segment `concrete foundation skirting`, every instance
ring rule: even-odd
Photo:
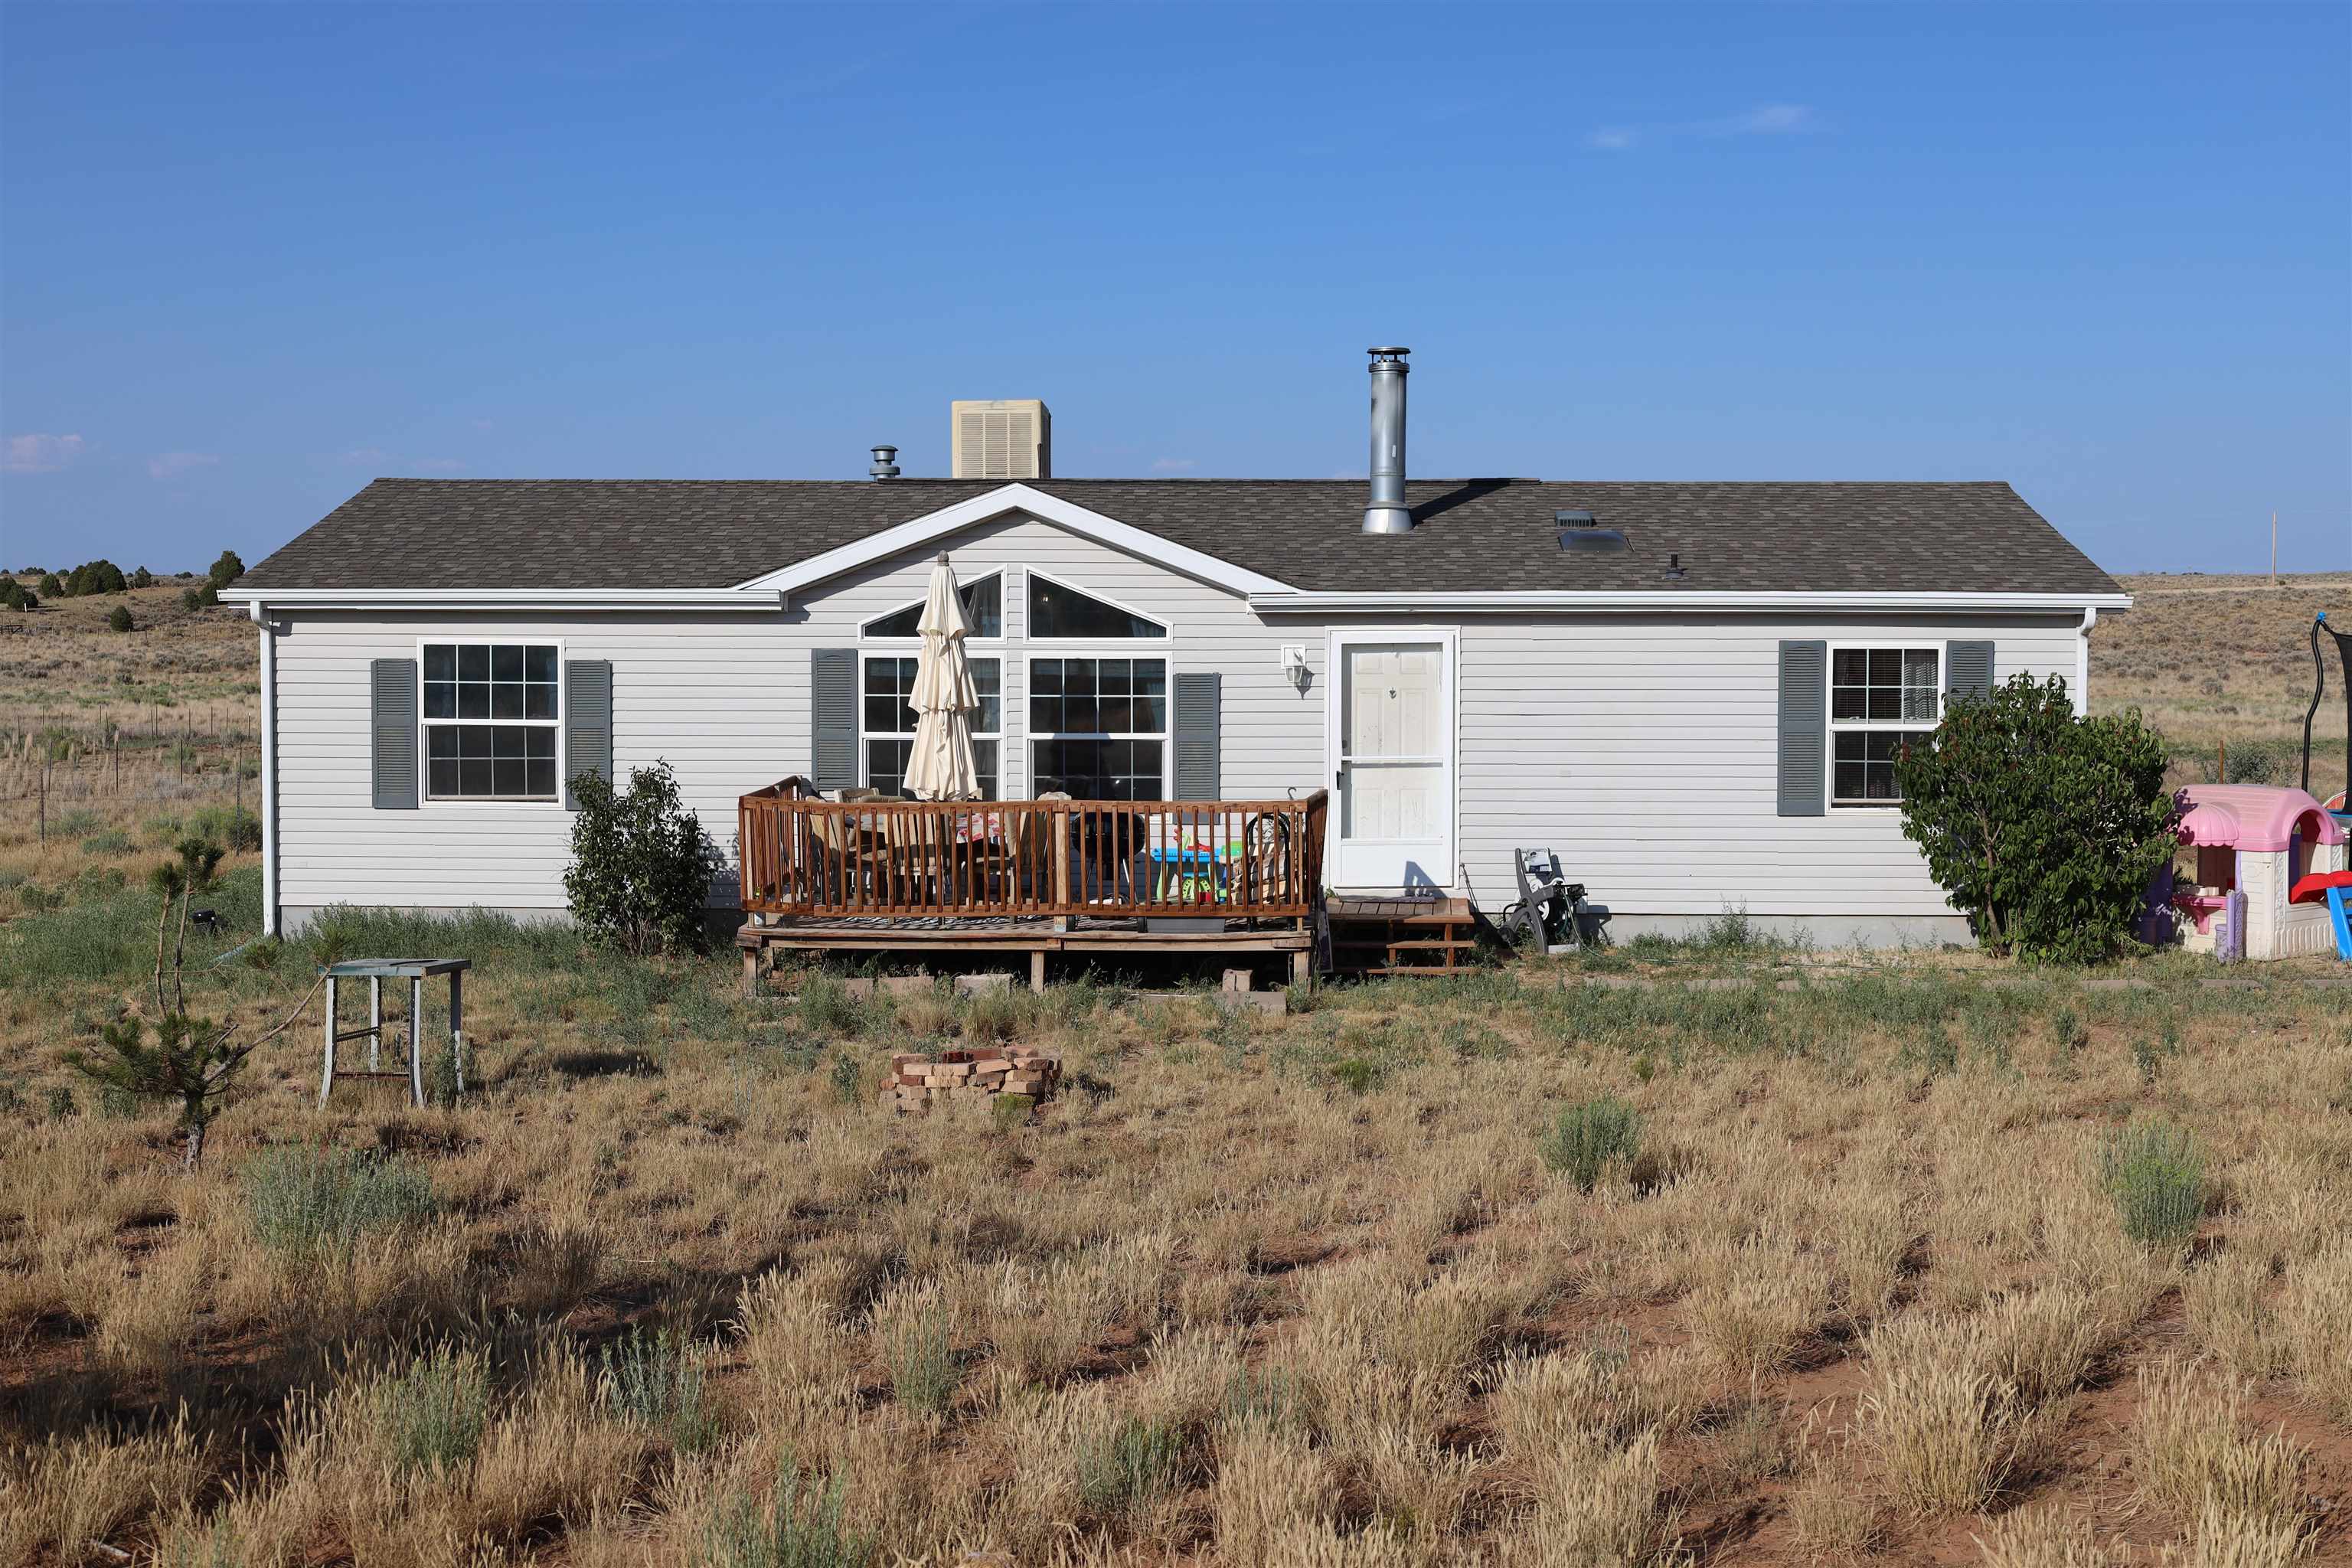
[[[1749,930],[1777,940],[1804,943],[1816,950],[1862,949],[1936,949],[1947,944],[1972,947],[1975,942],[1965,917],[1788,916],[1749,914],[1746,918]],[[1657,935],[1675,940],[1699,938],[1727,917],[1720,915],[1648,915],[1616,910],[1606,927],[1610,942],[1622,945],[1642,935]]]

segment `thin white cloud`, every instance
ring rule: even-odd
[[[79,434],[27,433],[6,437],[5,459],[0,459],[0,471],[25,474],[52,472],[66,467],[89,450],[89,446]]]
[[[1637,126],[1621,124],[1599,127],[1587,133],[1582,144],[1597,151],[1625,152],[1644,144],[1665,142],[1683,138],[1717,139],[1733,137],[1796,135],[1820,129],[1819,115],[1808,105],[1786,103],[1768,103],[1738,114],[1704,120]]]
[[[1162,457],[1154,460],[1151,466],[1152,471],[1173,473],[1192,470],[1198,466],[1194,459]]]
[[[151,478],[160,481],[166,481],[181,478],[196,469],[218,465],[220,459],[216,455],[190,451],[174,451],[154,455],[148,459],[147,466]]]

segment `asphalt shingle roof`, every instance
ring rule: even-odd
[[[1367,536],[1359,531],[1366,488],[1362,480],[1048,479],[1030,481],[1038,489],[1307,591],[1898,591],[2113,594],[2117,585],[2004,483],[1538,481],[1530,479],[1416,479],[1405,487],[1417,526],[1405,535]],[[538,480],[378,479],[252,570],[239,585],[266,589],[727,587],[997,488],[1000,481]],[[1559,548],[1553,513],[1583,509],[1629,537],[1624,552],[1567,554]],[[1663,576],[1669,554],[1678,554],[1687,575],[1671,583]]]

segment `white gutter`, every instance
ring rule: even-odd
[[[277,800],[276,629],[257,602],[247,612],[259,629],[260,737],[261,753],[259,773],[264,934],[272,938],[281,934],[278,885],[278,838]]]
[[[621,613],[671,611],[732,613],[775,613],[786,607],[782,595],[775,591],[753,592],[729,588],[577,589],[227,589],[219,595],[224,603],[243,604],[257,615],[263,607],[291,610],[435,610]]]
[[[2095,605],[2086,605],[2084,608],[2078,632],[2077,669],[2073,689],[2075,712],[2078,718],[2087,716],[2090,668],[2090,635],[2097,621],[2099,610]]]
[[[1894,611],[1954,614],[2076,613],[2129,609],[2129,595],[1935,593],[1874,591],[1758,593],[1685,591],[1600,592],[1594,591],[1514,591],[1463,594],[1406,592],[1250,594],[1249,607],[1263,614],[1349,613],[1500,614],[1536,612],[1662,612],[1705,609],[1748,613]]]

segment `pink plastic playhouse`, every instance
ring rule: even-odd
[[[2325,898],[2313,899],[2307,888],[2314,877],[2347,870],[2347,834],[2338,818],[2301,789],[2245,784],[2202,784],[2183,790],[2184,815],[2178,829],[2181,845],[2195,853],[2195,883],[2177,885],[2172,901],[2180,917],[2185,948],[2252,960],[2329,954],[2337,949],[2335,917]],[[2228,930],[2232,912],[2241,906],[2232,894],[2242,894],[2242,931]],[[2305,902],[2293,900],[2299,883],[2305,887]]]

